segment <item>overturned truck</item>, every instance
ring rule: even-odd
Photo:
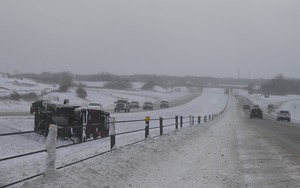
[[[35,114],[34,123],[34,131],[40,134],[48,135],[48,130],[49,124],[56,124],[58,127],[58,137],[65,138],[75,139],[79,142],[83,142],[90,138],[94,138],[105,137],[109,135],[109,124],[110,114],[102,110],[92,109],[88,107],[80,106],[74,106],[66,104],[65,105],[52,103],[53,102],[42,100],[37,101],[33,102],[30,108],[30,113]]]

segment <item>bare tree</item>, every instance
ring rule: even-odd
[[[59,87],[58,91],[61,92],[66,92],[68,89],[72,84],[72,77],[71,73],[65,72],[64,72],[59,75],[59,79],[58,81]]]

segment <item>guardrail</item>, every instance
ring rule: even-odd
[[[117,145],[116,140],[116,136],[126,135],[140,132],[144,132],[145,135],[143,139],[133,141],[120,147],[120,148],[139,143],[145,140],[150,134],[150,130],[159,130],[159,134],[152,137],[154,138],[158,137],[164,134],[166,128],[174,127],[173,131],[175,131],[187,124],[190,126],[196,125],[194,124],[200,125],[213,120],[225,111],[228,101],[227,103],[222,111],[218,113],[202,116],[189,116],[185,117],[181,116],[170,117],[166,118],[160,117],[157,119],[152,119],[148,116],[144,119],[131,120],[121,121],[117,121],[113,118],[111,118],[111,122],[109,124],[110,149],[73,162],[68,163],[58,167],[55,169],[61,169],[84,161],[93,158],[97,157],[115,150]],[[55,154],[56,150],[62,148],[75,146],[79,144],[83,144],[87,142],[98,141],[96,140],[107,138],[107,137],[90,140],[80,143],[76,143],[60,146],[56,146],[56,142],[53,140],[56,140],[57,129],[66,128],[66,127],[51,126],[56,134],[50,134],[50,126],[49,129],[49,133],[47,137],[46,145],[46,149],[35,151],[13,156],[2,158],[0,160],[2,162],[26,156],[33,155],[39,153],[47,152],[47,158],[53,160],[47,163],[47,168],[55,168],[53,164],[55,164]],[[126,131],[117,133],[115,127],[116,124],[128,123],[132,123],[134,122],[144,122],[144,126],[143,128]],[[23,179],[8,183],[0,187],[2,188],[7,187],[18,184],[23,182],[43,175],[43,171],[42,173],[35,174]],[[17,132],[0,134],[0,137],[5,136],[14,136],[16,135],[33,133],[35,131],[27,131],[25,132]],[[174,121],[173,123],[169,123],[165,124],[165,122],[169,122]],[[52,140],[51,144],[49,144],[48,140]],[[153,124],[155,126],[149,126]]]

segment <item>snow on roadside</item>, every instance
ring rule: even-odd
[[[19,93],[37,92],[39,93],[43,90],[48,91],[59,88],[58,87],[58,85],[51,85],[47,84],[37,83],[32,80],[24,78],[24,79],[13,78],[9,78],[2,76],[0,78],[0,96],[7,95],[7,94],[13,92],[11,91],[15,91]]]
[[[195,115],[206,115],[206,112],[217,113],[223,109],[227,100],[227,96],[214,91],[210,92],[207,90],[203,95],[184,105],[167,109],[155,111],[150,111],[135,113],[122,113],[114,114],[117,120],[132,119],[143,119],[146,115],[150,115],[152,119],[159,116],[168,117],[175,117],[175,115],[193,115],[192,113],[196,113]],[[7,173],[0,175],[1,182],[13,182],[13,180],[25,178],[35,174],[41,170],[44,162],[44,153],[23,159],[14,160],[10,163],[0,163],[2,170]],[[108,139],[102,139],[98,141],[86,143],[72,147],[66,148],[58,151],[57,167],[58,166],[87,157],[99,152],[109,149],[109,143]],[[42,149],[44,145],[44,141],[36,138],[32,138],[30,134],[26,136],[18,136],[11,140],[9,140],[7,144],[7,139],[1,139],[2,147],[6,148],[10,144],[15,143],[20,149],[11,146],[12,150],[7,150],[5,154],[2,152],[3,157],[8,157],[20,152],[22,153],[34,150]],[[143,139],[145,133],[141,132],[140,134],[127,136],[120,135],[117,139],[118,147],[131,141],[131,139]],[[117,125],[117,131],[121,132],[125,131],[129,128],[144,128],[144,123],[140,123],[128,126],[124,124]],[[12,126],[12,128],[15,117],[7,117],[5,118],[1,118],[1,122]],[[23,123],[28,126],[33,127],[33,120],[32,117]],[[174,126],[166,128],[164,132],[167,133],[174,130]],[[157,131],[150,131],[150,135],[153,136],[157,135]],[[79,165],[80,169],[85,167],[85,161]],[[26,125],[18,128],[22,130],[26,128]],[[63,144],[60,140],[57,144]],[[27,145],[32,142],[30,141],[37,143]],[[69,154],[75,152],[76,155]],[[27,142],[26,139],[32,140]],[[23,119],[27,117],[19,117]],[[171,122],[174,123],[174,118]],[[149,125],[154,127],[154,124]],[[28,164],[35,164],[32,166]],[[93,164],[90,168],[93,168]],[[106,173],[112,173],[111,171]]]
[[[111,153],[86,161],[81,164],[72,166],[52,174],[48,177],[41,178],[24,184],[22,188],[35,187],[45,188],[60,187],[64,185],[65,188],[70,187],[131,187],[135,188],[144,187],[185,187],[240,187],[241,181],[237,157],[235,134],[230,123],[231,118],[224,115],[214,121],[209,123],[185,128],[163,136],[156,139],[150,137],[144,142],[124,148],[119,148]]]

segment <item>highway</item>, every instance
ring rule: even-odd
[[[249,119],[249,110],[242,110],[243,104],[251,104],[247,98],[241,97],[236,97],[237,105],[238,107],[237,112],[240,118],[238,123],[237,136],[241,166],[246,187],[300,187],[300,178],[299,174],[300,168],[300,125],[292,122],[280,122],[273,118],[265,114],[263,119]]]

